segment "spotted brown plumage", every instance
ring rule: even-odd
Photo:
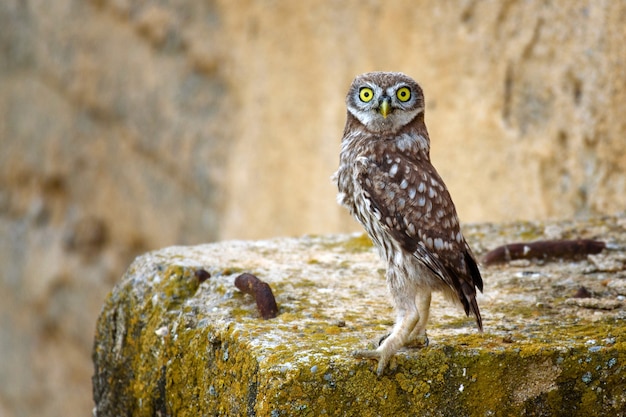
[[[461,303],[467,315],[473,314],[482,332],[482,321],[476,298],[476,288],[483,291],[483,282],[473,254],[462,234],[454,205],[445,184],[429,160],[430,142],[424,119],[424,97],[420,87],[412,78],[400,73],[375,72],[363,74],[355,78],[346,97],[347,119],[340,152],[340,166],[334,177],[339,189],[338,199],[364,227],[387,264],[387,282],[397,313],[396,323],[392,332],[376,350],[357,351],[355,356],[379,360],[377,372],[381,374],[390,358],[399,348],[425,338],[432,291],[441,291],[450,299]]]

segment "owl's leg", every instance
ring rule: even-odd
[[[416,303],[419,316],[419,320],[412,331],[409,338],[409,343],[411,347],[423,347],[428,346],[429,341],[426,332],[426,328],[429,317],[431,298],[431,291],[427,289],[423,289],[416,295]]]
[[[360,350],[353,353],[355,357],[367,359],[378,359],[377,374],[380,376],[391,358],[397,351],[408,343],[412,332],[420,321],[420,314],[415,302],[416,300],[415,287],[407,285],[407,281],[401,279],[397,280],[394,271],[388,271],[388,281],[391,294],[396,305],[397,317],[394,327],[390,335],[384,339],[384,340],[376,350]]]

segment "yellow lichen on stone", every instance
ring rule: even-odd
[[[367,234],[362,234],[353,237],[345,242],[343,246],[346,250],[351,251],[361,251],[368,250],[373,248],[373,244],[371,240]]]

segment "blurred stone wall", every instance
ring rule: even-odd
[[[0,266],[0,416],[52,415],[86,415],[91,408],[91,348],[95,320],[104,298],[134,256],[152,248],[233,238],[252,238],[361,230],[335,202],[335,189],[329,178],[336,167],[345,113],[343,98],[354,74],[372,70],[401,70],[419,80],[426,94],[426,121],[432,138],[432,158],[449,187],[463,221],[488,221],[575,216],[624,210],[626,198],[626,2],[565,1],[384,1],[108,0],[3,0],[0,4]]]

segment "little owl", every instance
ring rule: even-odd
[[[333,175],[339,189],[338,199],[364,227],[377,248],[381,257],[387,264],[386,281],[394,303],[397,316],[393,330],[375,350],[361,350],[354,353],[358,358],[378,359],[377,374],[381,375],[390,359],[403,346],[418,342],[427,343],[426,330],[432,291],[439,290],[448,298],[461,303],[467,315],[471,312],[475,316],[478,327],[482,332],[482,320],[476,300],[476,289],[483,290],[482,278],[471,250],[461,232],[455,208],[446,186],[429,160],[430,143],[424,120],[424,99],[421,87],[411,78],[401,73],[387,72],[373,72],[357,76],[350,87],[346,100],[347,118],[341,145],[339,170]]]

